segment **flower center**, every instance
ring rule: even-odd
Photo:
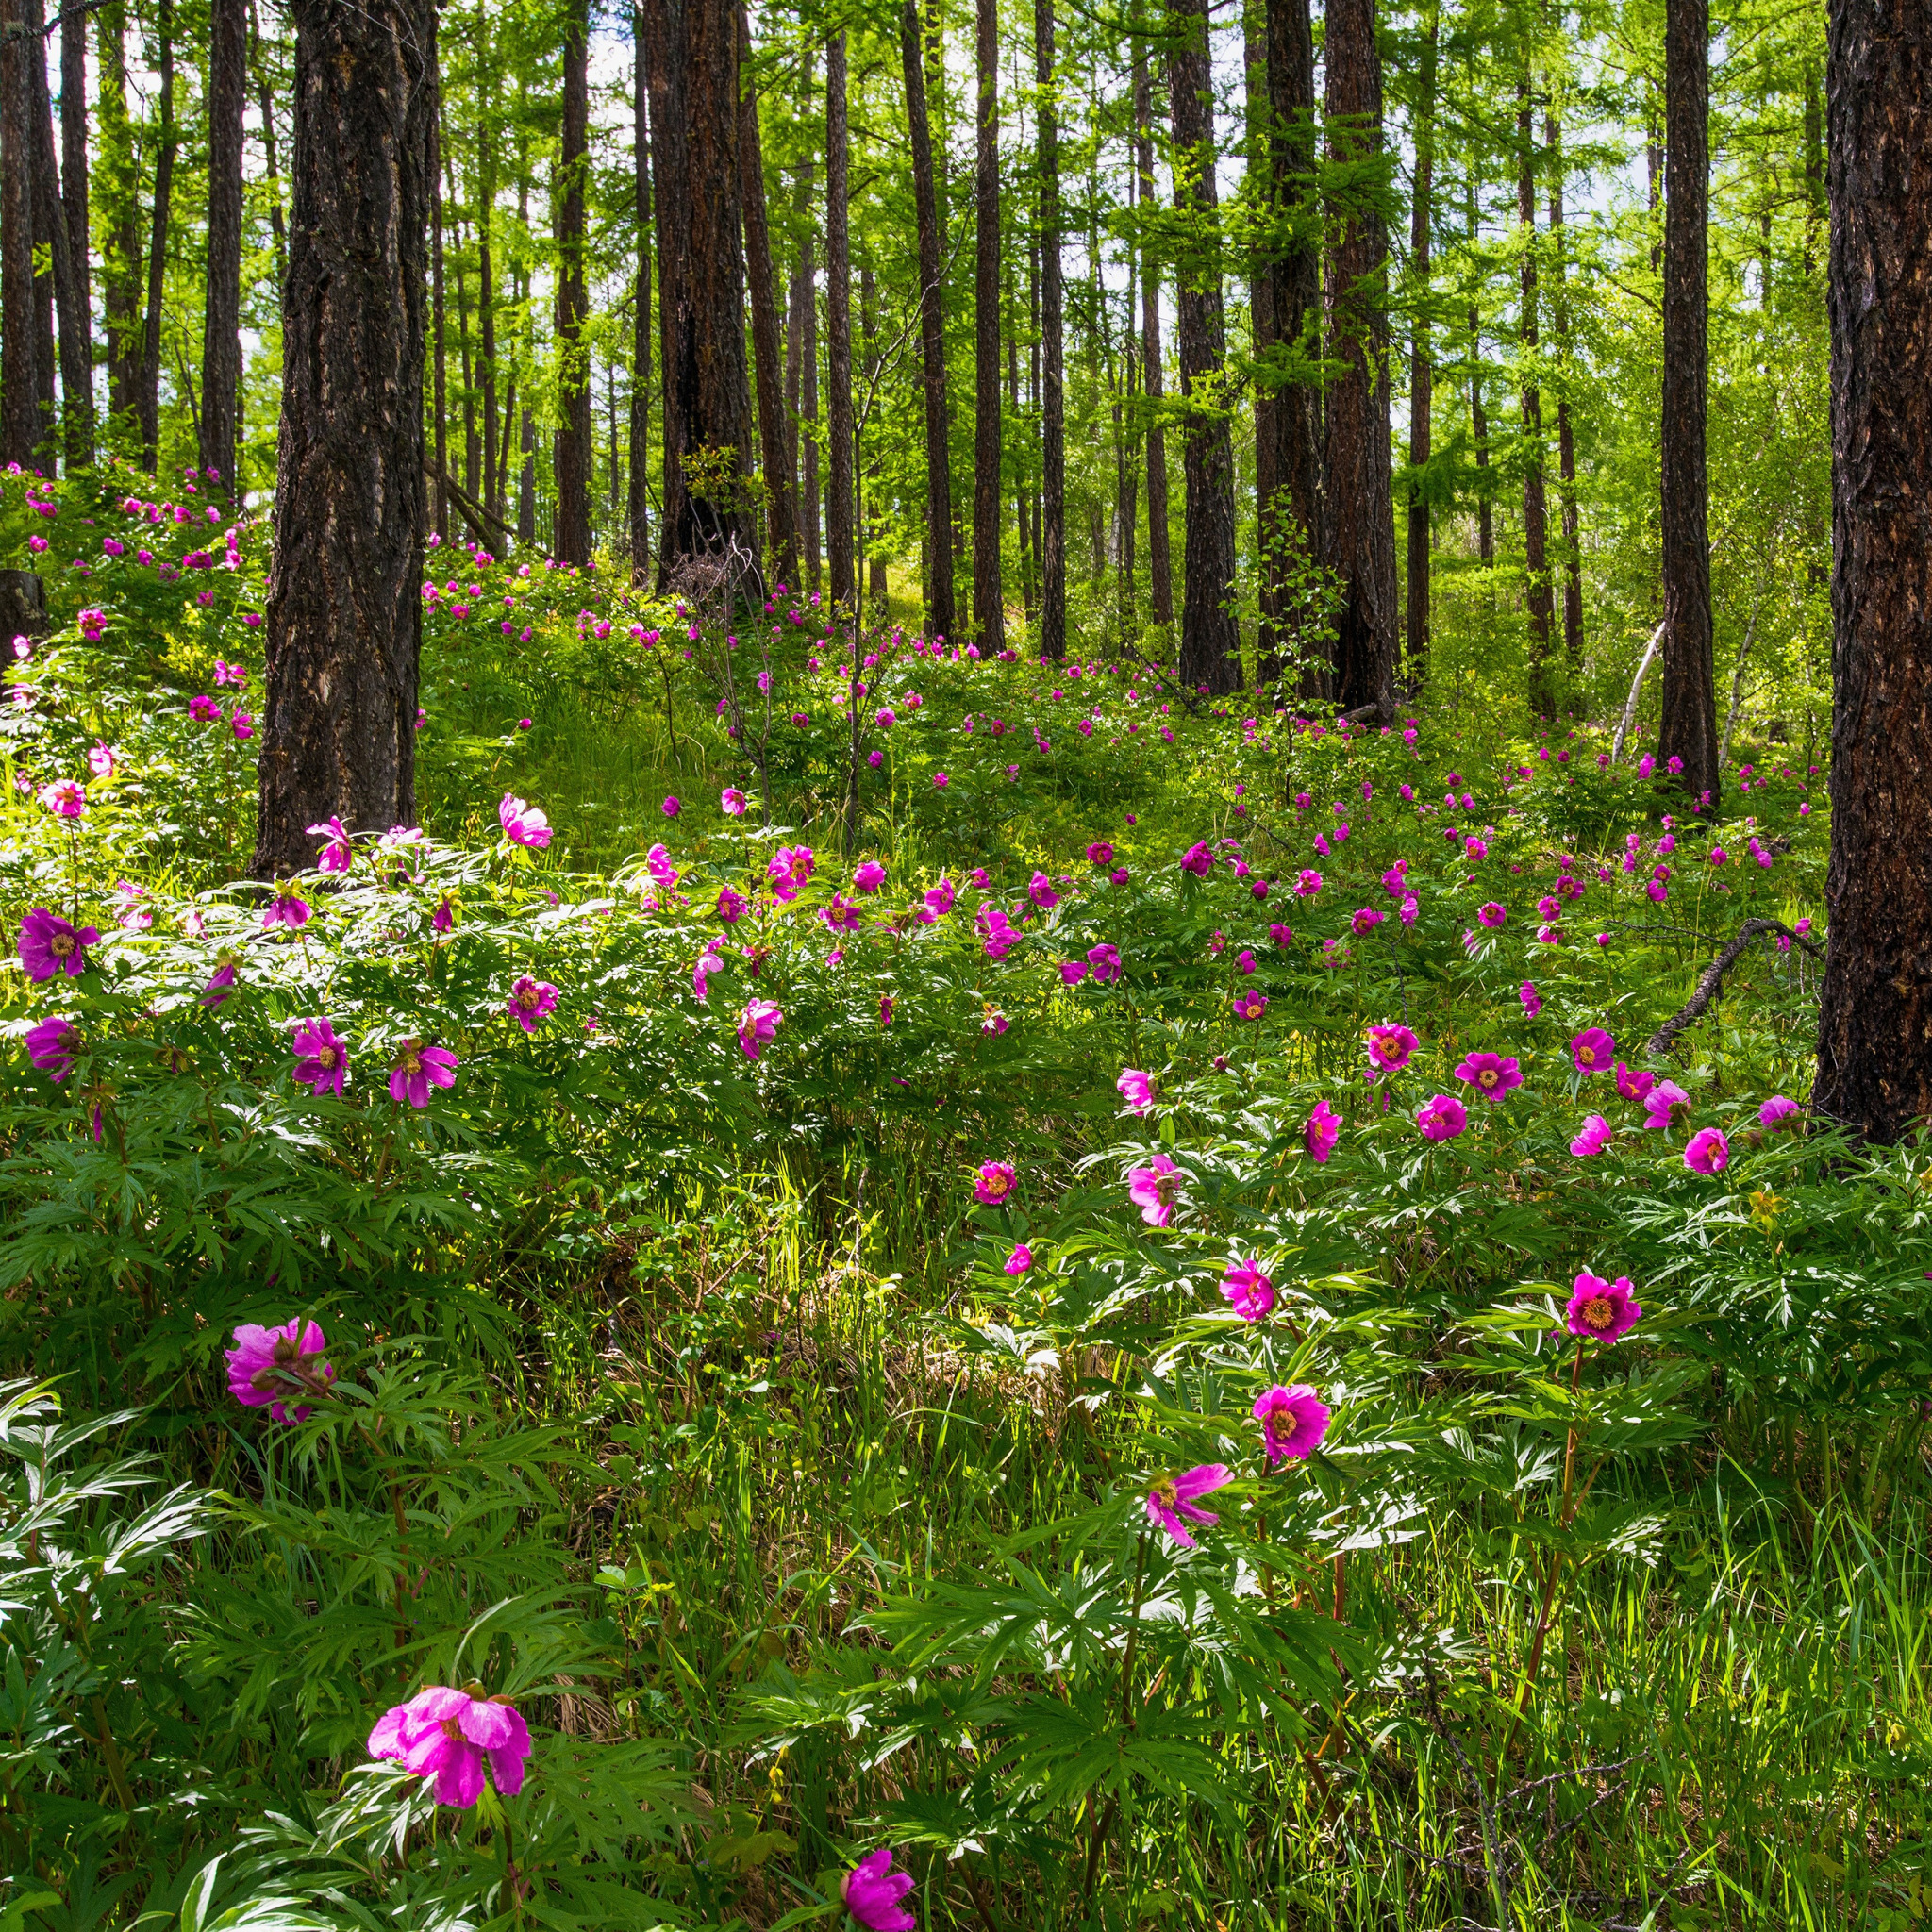
[[[401,1063],[406,1074],[412,1075],[421,1071],[423,1063],[420,1052],[412,1048],[407,1047],[402,1051]]]
[[[1483,1069],[1479,1074],[1479,1082],[1486,1088],[1493,1088],[1496,1084],[1499,1076],[1496,1071],[1492,1069]]]
[[[1595,1295],[1586,1301],[1580,1312],[1582,1321],[1593,1332],[1601,1333],[1608,1329],[1614,1323],[1614,1309],[1610,1299],[1604,1295]]]
[[[325,1072],[333,1071],[338,1063],[338,1053],[336,1047],[325,1045],[317,1048],[315,1058],[318,1065]]]
[[[57,933],[49,940],[49,949],[57,958],[66,958],[71,956],[75,949],[75,940],[73,935],[66,933]]]
[[[1178,1495],[1176,1483],[1170,1478],[1160,1478],[1152,1487],[1152,1493],[1171,1509],[1176,1502]]]

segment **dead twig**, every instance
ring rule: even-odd
[[[1702,1016],[1722,989],[1725,974],[1755,940],[1766,934],[1779,934],[1821,960],[1825,957],[1823,947],[1776,920],[1748,919],[1703,973],[1689,1001],[1653,1034],[1643,1049],[1647,1058],[1657,1059],[1669,1053],[1677,1036]]]

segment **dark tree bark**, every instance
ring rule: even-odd
[[[831,596],[834,604],[852,610],[857,602],[849,223],[849,141],[845,35],[841,31],[827,45],[827,90],[826,311],[828,405],[828,462],[826,528]]]
[[[1412,474],[1407,510],[1407,684],[1418,691],[1425,680],[1430,634],[1430,511],[1419,475],[1431,452],[1432,352],[1428,313],[1439,16],[1435,4],[1427,7],[1415,135],[1416,155],[1411,206],[1410,248],[1417,305],[1411,342],[1408,461]]]
[[[270,221],[277,294],[286,279],[287,258],[287,240],[279,174],[273,97],[262,55],[258,17],[255,0],[248,0],[249,39],[262,124],[265,172],[271,193]]]
[[[246,86],[246,0],[211,0],[208,82],[208,276],[205,296],[200,451],[200,468],[218,473],[224,487],[232,493],[239,490],[238,439],[242,371],[240,322],[242,209],[243,114]]]
[[[1880,1143],[1899,1141],[1932,1115],[1932,15],[1905,0],[1831,0],[1828,29],[1831,378],[1833,457],[1833,646],[1832,841],[1825,894],[1829,924],[1813,1104],[1819,1112]]]
[[[495,320],[495,278],[491,240],[495,182],[494,155],[489,137],[488,108],[478,113],[477,125],[478,325],[478,369],[482,406],[481,504],[491,516],[502,517],[502,481],[499,456],[499,408]]]
[[[58,319],[57,345],[43,340],[36,360],[43,399],[51,410],[51,378],[58,362],[60,378],[63,454],[69,470],[87,461],[92,408],[86,293],[75,275],[68,209],[64,200],[46,67],[43,0],[28,0],[28,21],[35,37],[29,69],[38,152],[34,181],[37,242],[49,250],[53,303]],[[44,367],[39,366],[41,353],[50,350]]]
[[[589,112],[587,0],[574,0],[564,23],[562,128],[557,184],[557,237],[559,254],[555,307],[559,375],[558,418],[553,458],[557,495],[554,551],[560,560],[581,566],[591,562],[591,501],[594,462],[589,355],[582,334],[588,311],[585,265]]]
[[[1715,810],[1720,789],[1710,597],[1706,445],[1707,350],[1707,0],[1666,0],[1666,187],[1663,303],[1661,464],[1661,533],[1664,631],[1659,756],[1671,786]]]
[[[312,865],[320,841],[306,829],[335,815],[355,831],[382,830],[415,821],[413,750],[418,694],[425,488],[424,363],[426,232],[433,158],[435,14],[427,0],[293,0],[296,37],[291,267],[283,305],[284,367],[275,541],[267,606],[267,664],[254,874],[266,881]]]
[[[740,0],[739,13],[742,93],[740,134],[740,158],[752,335],[757,379],[758,416],[767,509],[766,547],[780,579],[790,581],[797,575],[798,549],[795,491],[782,383],[778,323],[767,214],[762,150],[757,96],[741,73],[752,54],[749,22],[743,0]]]
[[[432,109],[430,169],[431,210],[433,373],[433,526],[441,541],[448,541],[449,488],[447,473],[446,360],[444,264],[444,215],[441,184],[441,124],[440,66],[432,80],[437,98]],[[286,292],[286,274],[281,278]]]
[[[1005,646],[1000,546],[1001,405],[999,379],[1000,323],[1000,242],[998,202],[997,11],[995,0],[977,0],[976,25],[975,308],[975,384],[973,576],[974,633],[981,652],[992,655]]]
[[[1040,641],[1042,656],[1058,662],[1066,654],[1066,625],[1063,334],[1058,123],[1053,92],[1056,82],[1055,24],[1052,0],[1034,0],[1036,75],[1040,89],[1037,139],[1040,177],[1040,287],[1041,351],[1041,522]]]
[[[50,175],[53,154],[48,129],[44,46],[39,35],[43,14],[42,0],[27,0],[25,14],[29,54],[27,69],[30,124],[27,167],[36,267],[33,287],[36,338],[35,361],[42,456],[49,475],[56,472],[57,371],[58,366],[55,324],[55,281],[52,270],[52,242],[57,227],[65,227],[58,212],[58,184]]]
[[[1518,87],[1518,215],[1522,253],[1519,335],[1524,366],[1521,408],[1524,436],[1524,517],[1527,607],[1532,639],[1531,698],[1539,713],[1554,713],[1555,701],[1550,660],[1554,608],[1547,556],[1547,515],[1541,393],[1535,375],[1539,339],[1534,149],[1529,79],[1526,68]]]
[[[1174,624],[1174,612],[1165,438],[1159,412],[1164,397],[1163,348],[1161,340],[1158,263],[1152,250],[1143,248],[1141,271],[1142,316],[1141,348],[1143,391],[1148,413],[1146,446],[1150,596],[1155,620],[1163,626]],[[1153,204],[1154,194],[1152,106],[1144,39],[1137,34],[1133,48],[1133,81],[1139,192],[1142,207]]]
[[[65,446],[69,470],[92,464],[94,444],[90,259],[91,244],[86,68],[86,14],[75,11],[61,14],[61,84],[62,199],[75,302],[70,339],[63,338],[62,351]]]
[[[98,16],[100,179],[104,242],[102,275],[110,414],[124,423],[138,416],[142,342],[140,291],[142,266],[138,180],[135,170],[133,137],[126,106],[125,10],[122,0],[108,0]]]
[[[1574,436],[1567,391],[1570,363],[1570,325],[1563,250],[1564,237],[1563,168],[1560,123],[1553,113],[1546,118],[1546,138],[1552,171],[1549,208],[1556,286],[1555,325],[1564,378],[1557,404],[1558,458],[1561,498],[1561,525],[1564,551],[1563,636],[1565,659],[1573,679],[1580,676],[1582,669],[1582,599]]]
[[[1269,82],[1266,0],[1243,0],[1244,99],[1249,178],[1254,185],[1257,233],[1249,266],[1251,336],[1255,353],[1252,400],[1257,528],[1259,552],[1259,621],[1257,630],[1257,685],[1272,685],[1278,679],[1285,642],[1277,525],[1280,445],[1279,418],[1284,404],[1269,361],[1280,344],[1275,281],[1276,239],[1271,231],[1280,202]]]
[[[632,581],[642,581],[649,560],[648,455],[650,432],[652,274],[651,223],[652,206],[649,155],[647,58],[643,28],[634,6],[634,178],[637,262],[634,288],[633,371],[630,399],[628,490],[626,525]]]
[[[924,546],[926,627],[931,635],[951,638],[956,623],[951,533],[953,516],[950,466],[950,420],[943,331],[942,252],[919,20],[915,0],[902,0],[899,29],[915,200],[920,283],[920,328],[925,433],[927,496]]]
[[[811,591],[819,590],[823,559],[820,425],[819,342],[819,303],[813,235],[808,230],[802,247],[803,283],[802,359],[800,417],[801,432],[801,486],[803,501],[804,564]]]
[[[1184,452],[1187,523],[1178,676],[1189,687],[1220,694],[1241,688],[1240,639],[1231,601],[1236,564],[1233,454],[1224,377],[1225,341],[1221,281],[1207,0],[1179,0],[1169,15],[1176,34],[1169,52],[1170,108],[1174,154],[1176,207],[1189,216],[1186,253],[1176,271],[1178,358],[1189,421]]]
[[[42,436],[33,268],[34,118],[29,62],[37,48],[27,38],[25,0],[0,0],[0,460],[30,467]]]
[[[1489,427],[1484,392],[1480,310],[1474,300],[1468,309],[1470,343],[1470,401],[1473,448],[1476,473],[1478,558],[1486,569],[1494,564],[1492,498],[1490,473]],[[1465,177],[1465,223],[1467,238],[1474,243],[1478,232],[1474,165]]]
[[[1388,401],[1388,356],[1384,289],[1386,240],[1380,216],[1356,207],[1342,217],[1330,266],[1331,358],[1346,366],[1329,391],[1326,438],[1328,563],[1339,579],[1342,600],[1335,644],[1335,702],[1344,711],[1373,705],[1384,723],[1393,720],[1397,615]],[[1375,39],[1374,0],[1330,0],[1327,15],[1325,103],[1332,152],[1338,159],[1365,160],[1381,152],[1382,76]]]
[[[158,396],[165,269],[170,220],[172,179],[178,142],[174,108],[174,0],[158,0],[157,22],[158,48],[158,144],[147,265],[147,300],[137,405],[142,450],[142,467],[152,476],[158,461]]]

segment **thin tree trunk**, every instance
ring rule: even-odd
[[[1277,170],[1280,144],[1273,127],[1266,0],[1244,0],[1242,12],[1245,126],[1249,171],[1261,221],[1249,263],[1250,325],[1256,366],[1253,388],[1254,452],[1258,587],[1257,686],[1272,686],[1278,680],[1285,643],[1285,564],[1278,532],[1281,441],[1279,420],[1285,402],[1270,361],[1278,349],[1280,337],[1275,275],[1278,243],[1273,229],[1283,196]]]
[[[449,541],[448,508],[446,359],[444,268],[444,216],[442,186],[441,84],[440,66],[433,81],[437,98],[432,107],[430,170],[433,364],[433,443],[435,475],[433,488],[433,526],[441,542]],[[281,288],[286,293],[286,272],[277,275]]]
[[[240,318],[243,201],[242,157],[246,72],[246,0],[210,0],[207,279],[202,358],[201,467],[239,496],[239,418],[242,375]]]
[[[57,138],[47,79],[42,0],[29,0],[29,23],[36,37],[29,64],[39,154],[34,185],[38,239],[49,251],[54,304],[58,321],[58,347],[42,375],[43,394],[58,361],[60,378],[63,451],[69,470],[87,461],[92,413],[91,375],[86,291],[76,279],[69,222],[57,153]]]
[[[53,245],[57,232],[64,236],[64,218],[59,210],[44,56],[42,0],[26,0],[26,30],[28,35],[29,154],[26,164],[31,200],[32,234],[35,252],[34,302],[36,337],[35,366],[42,441],[42,458],[50,475],[57,469],[57,375],[59,366],[56,328],[57,288]]]
[[[285,360],[275,541],[267,605],[267,663],[254,875],[271,881],[313,865],[320,841],[306,829],[337,815],[355,832],[413,824],[425,490],[424,357],[426,233],[434,147],[435,13],[425,0],[293,0],[296,35],[291,253],[283,309]]]
[[[1329,559],[1342,600],[1337,621],[1335,701],[1344,712],[1373,706],[1385,724],[1393,718],[1397,618],[1388,394],[1388,359],[1384,290],[1386,241],[1380,217],[1357,208],[1342,220],[1330,271],[1333,323],[1329,358],[1346,365],[1328,395],[1326,502]],[[1329,0],[1326,32],[1326,114],[1335,158],[1369,159],[1382,143],[1382,75],[1375,38],[1374,0]]]
[[[34,117],[29,64],[40,49],[27,36],[25,0],[0,0],[0,459],[30,469],[42,436],[33,265],[34,224]]]
[[[1583,659],[1582,602],[1574,434],[1567,391],[1572,363],[1564,248],[1564,174],[1559,120],[1552,113],[1545,123],[1552,172],[1549,208],[1555,283],[1555,325],[1562,375],[1557,406],[1558,451],[1564,560],[1563,628],[1565,659],[1573,679],[1580,678]]]
[[[857,602],[854,476],[854,432],[851,350],[851,303],[848,204],[849,142],[845,36],[841,30],[827,44],[827,276],[828,480],[826,523],[831,597],[835,606],[850,611]]]
[[[491,516],[501,519],[503,489],[498,458],[499,431],[495,320],[495,277],[491,241],[495,181],[493,158],[488,137],[488,109],[480,107],[477,125],[478,321],[478,371],[482,394],[482,504]]]
[[[1041,520],[1040,645],[1042,655],[1058,663],[1066,653],[1065,490],[1061,254],[1055,36],[1053,0],[1033,0],[1036,75],[1039,86],[1038,130],[1041,331]]]
[[[797,575],[798,546],[795,491],[782,385],[778,323],[767,215],[762,150],[757,97],[741,73],[740,147],[743,220],[761,456],[768,518],[765,547],[774,559],[778,578],[789,581]],[[741,70],[750,61],[752,46],[747,10],[739,0]]]
[[[1529,75],[1526,69],[1518,85],[1518,215],[1522,253],[1519,343],[1523,368],[1521,408],[1524,437],[1524,514],[1527,607],[1532,639],[1531,699],[1538,713],[1554,714],[1555,697],[1550,657],[1555,610],[1547,560],[1547,518],[1541,396],[1535,373],[1539,347],[1534,152]]]
[[[176,130],[174,109],[174,0],[158,0],[157,22],[159,76],[158,100],[158,147],[147,266],[148,277],[145,324],[138,404],[142,449],[142,467],[152,476],[158,465],[158,391],[165,275],[173,171],[176,156]]]
[[[591,506],[593,462],[589,352],[582,334],[588,311],[585,261],[589,116],[588,43],[588,0],[572,0],[563,26],[563,90],[561,141],[555,194],[559,261],[556,286],[555,319],[558,355],[558,419],[555,436],[553,463],[557,495],[554,548],[559,560],[582,566],[591,561]]]
[[[1144,249],[1141,262],[1143,388],[1147,411],[1146,457],[1149,541],[1150,598],[1155,621],[1164,626],[1174,624],[1174,611],[1165,443],[1159,410],[1164,398],[1163,353],[1160,325],[1158,264],[1151,249]],[[1154,200],[1152,107],[1144,38],[1137,33],[1132,52],[1139,193],[1143,207]]]
[[[91,466],[94,456],[95,413],[93,393],[90,262],[91,234],[86,78],[86,14],[76,10],[61,13],[61,83],[62,198],[75,301],[71,346],[63,340],[63,391],[66,452],[69,470]]]
[[[1706,468],[1707,337],[1707,0],[1666,0],[1666,180],[1661,451],[1661,522],[1664,619],[1659,758],[1673,786],[1714,811],[1719,796]]]
[[[100,12],[98,32],[101,214],[105,245],[103,255],[103,311],[107,339],[109,414],[124,423],[138,415],[141,355],[141,287],[142,269],[138,175],[136,171],[133,132],[127,110],[127,79],[125,50],[125,14],[124,0],[108,0]]]
[[[999,285],[1000,244],[998,197],[997,8],[994,0],[977,0],[975,52],[977,80],[975,195],[975,383],[973,583],[974,633],[982,653],[996,654],[1004,645],[1000,542],[1000,496],[1002,441],[999,378]]]
[[[927,484],[924,542],[925,621],[929,636],[951,637],[956,624],[951,533],[953,518],[950,464],[950,420],[943,331],[942,250],[919,21],[915,0],[902,0],[899,28],[915,202],[920,285],[920,325]]]
[[[1430,291],[1432,197],[1439,25],[1438,7],[1430,0],[1425,12],[1425,31],[1414,140],[1416,154],[1411,208],[1410,244],[1416,305],[1411,345],[1408,461],[1411,472],[1407,510],[1407,684],[1419,691],[1425,681],[1430,632],[1430,511],[1420,475],[1431,454],[1432,358],[1428,308]]]
[[[250,45],[261,117],[266,177],[271,191],[270,219],[277,293],[286,281],[287,258],[287,239],[280,179],[278,170],[273,96],[265,68],[255,0],[248,0]]]
[[[634,184],[637,261],[634,284],[633,362],[629,428],[630,449],[626,523],[632,582],[642,582],[649,561],[648,456],[650,433],[652,258],[651,237],[652,204],[649,154],[647,57],[645,36],[634,4]]]
[[[1484,396],[1480,310],[1473,299],[1468,311],[1470,341],[1470,401],[1473,449],[1476,472],[1478,558],[1487,571],[1494,561],[1492,507],[1490,464],[1489,427]],[[1467,239],[1474,244],[1478,231],[1474,164],[1465,179],[1465,208]]]
[[[805,564],[811,590],[819,591],[822,568],[822,517],[820,423],[819,305],[812,237],[808,231],[803,251],[805,264],[801,419],[804,431],[801,458],[801,479],[804,503]]]
[[[1932,847],[1924,828],[1932,822],[1932,545],[1926,530],[1932,470],[1932,194],[1927,193],[1926,157],[1932,154],[1932,15],[1894,0],[1832,0],[1828,28],[1831,379],[1833,452],[1833,710],[1831,850],[1825,891],[1829,942],[1822,993],[1814,1108],[1880,1143],[1907,1138],[1932,1112]]]

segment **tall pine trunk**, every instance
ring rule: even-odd
[[[1903,1139],[1932,1115],[1932,196],[1927,193],[1926,157],[1932,154],[1932,15],[1896,0],[1831,0],[1828,33],[1831,378],[1833,464],[1833,708],[1831,849],[1825,893],[1829,925],[1813,1105],[1820,1113],[1882,1143]]]
[[[166,263],[170,221],[172,184],[178,135],[175,115],[174,0],[158,0],[157,22],[159,81],[158,150],[147,266],[147,298],[137,405],[142,450],[142,467],[152,475],[158,467],[158,390]]]
[[[37,35],[30,68],[39,154],[35,175],[38,242],[48,249],[58,329],[57,348],[41,373],[43,395],[56,364],[60,374],[62,431],[61,447],[70,471],[87,456],[75,452],[92,439],[84,433],[92,412],[87,291],[76,276],[68,209],[64,199],[44,54],[43,0],[29,0],[29,17]]]
[[[1039,85],[1038,135],[1041,382],[1041,514],[1040,645],[1042,656],[1058,662],[1066,653],[1065,502],[1062,286],[1058,119],[1053,91],[1056,85],[1055,23],[1052,0],[1034,0],[1036,76]]]
[[[1241,688],[1240,633],[1231,605],[1236,562],[1233,451],[1224,377],[1225,343],[1219,257],[1220,243],[1207,0],[1180,0],[1170,15],[1176,35],[1169,53],[1170,108],[1174,141],[1175,206],[1185,213],[1185,253],[1176,270],[1178,358],[1188,415],[1184,458],[1186,532],[1178,675],[1185,686],[1220,694]]]
[[[558,355],[558,416],[553,458],[557,496],[554,548],[558,559],[581,566],[591,562],[591,505],[593,456],[589,354],[583,332],[588,310],[585,263],[589,113],[588,46],[588,0],[573,0],[564,21],[561,142],[556,187],[556,230],[559,258],[556,287],[555,318]]]
[[[1493,527],[1488,422],[1483,376],[1481,317],[1477,303],[1472,299],[1468,311],[1470,376],[1469,381],[1472,443],[1476,474],[1478,559],[1487,571],[1494,563]],[[1476,187],[1474,161],[1465,178],[1465,232],[1472,244],[1478,235]]]
[[[975,245],[975,383],[973,573],[974,634],[982,653],[994,654],[1004,646],[1000,541],[1000,496],[1002,442],[1000,380],[1000,242],[998,202],[997,8],[994,0],[977,0],[975,49],[976,82]]]
[[[91,465],[94,456],[94,415],[91,304],[91,232],[86,80],[86,13],[61,12],[61,80],[62,203],[77,304],[75,325],[75,372],[80,383],[65,394],[65,435],[69,469]]]
[[[942,251],[919,19],[915,0],[902,0],[899,33],[915,202],[920,288],[920,329],[927,485],[924,541],[925,619],[928,634],[951,638],[956,623],[951,530],[953,518],[950,464],[950,418],[943,329]]]
[[[1672,785],[1715,810],[1721,784],[1718,756],[1707,531],[1707,430],[1708,0],[1666,0],[1666,153],[1661,452],[1661,524],[1664,626],[1659,756]]]
[[[850,613],[857,602],[857,575],[849,218],[849,142],[846,40],[842,31],[832,38],[827,48],[826,331],[828,399],[828,441],[826,532],[831,598]]]
[[[753,52],[748,16],[741,0],[739,8],[741,99],[740,136],[740,160],[761,463],[767,511],[766,549],[781,580],[790,581],[796,576],[798,552],[795,483],[786,415],[774,272],[767,215],[763,157],[757,96],[744,72]]]
[[[34,116],[28,62],[38,55],[38,44],[27,37],[25,0],[0,0],[0,460],[31,468],[43,433],[41,413],[33,263]]]
[[[425,494],[423,396],[426,232],[433,158],[435,14],[427,0],[294,0],[295,85],[290,273],[283,301],[284,369],[274,547],[266,612],[267,658],[254,875],[269,881],[312,865],[321,841],[307,829],[336,816],[356,832],[412,824]]]
[[[449,480],[447,474],[447,363],[445,329],[444,215],[442,190],[441,80],[440,65],[432,83],[436,96],[431,111],[430,161],[431,229],[432,487],[431,499],[432,525],[440,542],[448,541]],[[287,282],[285,270],[279,278],[285,296]]]
[[[1257,186],[1257,230],[1249,260],[1250,327],[1256,360],[1252,405],[1258,572],[1257,686],[1273,685],[1279,677],[1284,643],[1281,542],[1276,528],[1281,483],[1279,417],[1284,404],[1269,361],[1280,343],[1274,273],[1278,245],[1274,229],[1280,199],[1269,81],[1267,0],[1244,0],[1242,12],[1245,127],[1249,176]]]
[[[1524,518],[1527,607],[1532,639],[1531,698],[1539,713],[1553,713],[1555,702],[1550,658],[1554,608],[1547,556],[1547,516],[1541,394],[1536,375],[1539,338],[1534,147],[1529,75],[1526,68],[1518,87],[1518,215],[1521,247],[1519,347],[1522,363],[1521,410],[1524,438]]]
[[[634,284],[633,367],[630,399],[628,489],[626,530],[632,581],[642,581],[649,558],[648,457],[650,430],[652,273],[651,223],[652,214],[647,102],[647,56],[643,31],[634,6],[634,183],[637,260]]]
[[[125,430],[137,413],[141,355],[141,305],[142,256],[139,181],[136,170],[133,130],[127,109],[127,74],[125,60],[125,10],[124,0],[108,0],[98,17],[99,180],[103,240],[102,276],[109,414]]]
[[[1393,717],[1397,617],[1388,398],[1388,356],[1384,281],[1386,241],[1380,217],[1358,205],[1342,214],[1330,269],[1331,336],[1328,355],[1345,368],[1329,391],[1326,440],[1328,560],[1341,593],[1335,646],[1335,700],[1343,711],[1372,708],[1386,724]],[[1364,161],[1382,150],[1382,75],[1374,31],[1374,0],[1329,0],[1326,44],[1326,113],[1335,158]]]
[[[1146,450],[1150,598],[1156,623],[1172,625],[1174,613],[1165,437],[1159,412],[1164,397],[1163,346],[1161,341],[1158,262],[1152,249],[1143,244],[1141,265],[1142,328],[1141,333],[1142,382],[1147,416]],[[1144,37],[1136,34],[1133,46],[1133,83],[1139,194],[1143,208],[1154,201],[1152,105]]]
[[[1427,7],[1415,132],[1415,163],[1411,207],[1410,245],[1415,305],[1411,344],[1408,463],[1411,471],[1407,515],[1407,684],[1418,691],[1425,680],[1430,634],[1430,512],[1420,475],[1431,454],[1432,359],[1429,315],[1435,101],[1438,61],[1439,15],[1434,0]]]
[[[1552,271],[1556,284],[1554,323],[1562,372],[1557,403],[1557,426],[1564,575],[1563,616],[1564,656],[1572,679],[1580,677],[1582,667],[1582,597],[1574,434],[1568,393],[1571,360],[1570,322],[1564,256],[1563,167],[1560,123],[1553,113],[1546,119],[1546,139],[1552,170],[1549,207],[1552,245]]]
[[[242,366],[240,323],[242,211],[243,114],[246,90],[246,0],[211,0],[208,117],[208,254],[203,341],[200,460],[204,472],[218,474],[225,490],[239,494],[238,449]]]

